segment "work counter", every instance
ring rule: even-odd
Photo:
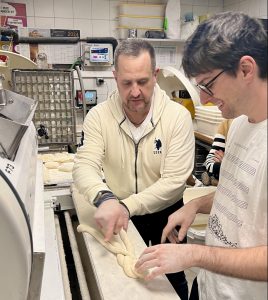
[[[88,259],[86,259],[91,265],[84,266],[89,270],[85,270],[91,293],[94,293],[93,299],[112,300],[128,300],[126,299],[137,300],[143,299],[150,300],[178,300],[179,297],[165,276],[160,276],[155,279],[150,281],[146,281],[142,279],[134,279],[127,276],[117,262],[116,256],[107,250],[94,238],[88,233],[84,232],[77,235],[82,235],[85,245],[84,257],[88,255]],[[93,219],[95,208],[90,205],[85,201],[84,197],[79,194],[77,190],[73,189],[72,195],[78,218],[80,223],[90,225],[91,227],[95,227]],[[130,221],[127,233],[128,237],[135,249],[136,258],[138,257],[146,247],[146,246],[132,222]]]

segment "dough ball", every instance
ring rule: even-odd
[[[64,153],[57,153],[54,155],[55,159],[55,161],[60,162],[66,162],[70,160],[68,153],[62,152]]]
[[[75,163],[69,162],[71,163],[62,163],[58,168],[59,171],[66,172],[72,172],[74,164]]]
[[[44,164],[47,169],[57,169],[59,167],[59,163],[55,161],[51,161],[47,162]]]
[[[41,158],[43,162],[45,162],[54,161],[55,159],[54,160],[54,155],[52,154],[45,154],[41,155]]]
[[[75,154],[73,153],[68,153],[69,160],[72,161],[74,160],[75,156]]]

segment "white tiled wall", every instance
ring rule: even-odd
[[[28,27],[67,29],[79,29],[81,33],[81,37],[95,37],[110,36],[118,38],[120,34],[116,31],[118,24],[118,9],[120,1],[118,0],[3,0],[3,2],[9,2],[26,3]],[[192,12],[196,15],[200,15],[208,13],[214,13],[223,10],[223,0],[181,0],[181,15],[183,16],[185,12]],[[167,0],[145,0],[127,1],[127,0],[123,3],[136,3],[159,4],[166,4]]]
[[[118,38],[118,34],[116,29],[118,25],[117,19],[118,13],[119,0],[3,0],[3,2],[9,2],[26,3],[27,11],[28,27],[48,28],[69,29],[79,29],[81,32],[81,37],[93,37],[112,36]],[[181,15],[187,12],[193,12],[194,15],[212,14],[217,12],[229,10],[238,10],[246,12],[253,16],[258,17],[267,18],[267,0],[257,0],[253,1],[247,0],[181,0]],[[127,1],[123,3],[137,3],[160,4],[166,4],[167,0],[145,0]]]
[[[247,0],[224,0],[224,11],[241,11],[250,15],[254,17],[261,18],[267,18],[267,0],[257,0],[253,1]]]

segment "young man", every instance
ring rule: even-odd
[[[261,24],[257,20],[242,13],[226,12],[214,16],[209,20],[201,24],[186,43],[183,60],[183,67],[188,77],[194,77],[199,88],[202,103],[212,102],[219,107],[224,118],[236,118],[230,126],[225,152],[221,166],[220,180],[215,194],[195,199],[170,216],[168,223],[163,232],[163,241],[167,236],[173,244],[157,245],[145,250],[136,265],[138,271],[143,271],[150,268],[155,267],[146,278],[150,279],[162,273],[177,272],[195,266],[202,268],[198,276],[198,293],[200,299],[233,299],[237,300],[254,299],[267,299],[267,250],[267,35]],[[206,234],[206,245],[180,245],[174,244],[184,237],[196,214],[196,213],[210,213]],[[178,225],[182,226],[178,234],[173,229]]]
[[[182,106],[172,101],[156,83],[157,72],[154,49],[147,41],[136,39],[128,39],[119,44],[115,52],[115,68],[114,75],[118,89],[112,93],[106,102],[99,104],[89,111],[83,126],[84,136],[83,146],[79,148],[76,157],[73,175],[76,186],[89,202],[98,208],[95,215],[96,222],[104,234],[105,240],[109,240],[123,228],[127,230],[130,217],[147,245],[160,243],[162,231],[167,222],[168,216],[183,205],[182,195],[185,188],[185,183],[193,168],[194,156],[194,138],[190,113]],[[188,290],[184,272],[172,274],[168,277],[181,299],[188,299]],[[102,169],[105,178],[103,183]]]

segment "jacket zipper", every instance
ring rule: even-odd
[[[138,191],[138,187],[137,176],[137,161],[138,153],[138,149],[139,141],[138,144],[134,143],[135,147],[135,192],[137,195]]]
[[[148,135],[151,131],[149,132],[141,138],[137,144],[133,141],[135,148],[135,193],[138,194],[138,189],[137,174],[137,163],[138,151],[138,147],[141,140]],[[153,122],[152,121],[151,119],[151,123],[153,128],[152,130],[156,129],[155,128],[155,126]]]

